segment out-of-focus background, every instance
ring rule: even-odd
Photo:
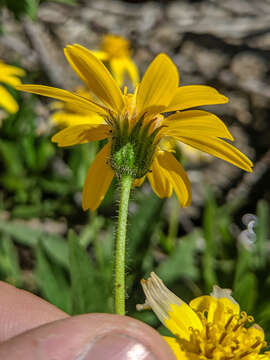
[[[270,164],[269,138],[270,134],[270,1],[266,0],[145,1],[73,0],[50,1],[42,0],[0,0],[0,59],[8,64],[23,68],[26,72],[22,82],[49,85],[72,90],[81,85],[65,59],[62,49],[68,44],[78,43],[90,49],[99,49],[103,35],[110,33],[122,36],[130,40],[133,58],[142,74],[157,53],[166,52],[179,68],[182,84],[204,84],[213,86],[230,98],[229,104],[207,107],[226,122],[235,139],[234,145],[254,161],[254,172],[249,174],[221,160],[206,156],[199,152],[177,146],[177,153],[191,180],[193,195],[192,206],[181,210],[176,199],[162,200],[155,196],[147,183],[143,187],[133,191],[130,212],[127,258],[127,271],[128,313],[155,326],[160,326],[152,312],[137,313],[134,304],[144,302],[139,279],[154,270],[175,293],[186,301],[209,292],[214,284],[233,289],[233,294],[244,310],[252,313],[259,324],[270,331],[270,240],[269,236]],[[0,279],[38,294],[71,314],[95,311],[112,312],[112,287],[114,223],[117,213],[118,188],[115,181],[97,213],[90,214],[81,210],[81,191],[87,170],[99,148],[97,143],[61,149],[51,142],[51,137],[59,128],[50,120],[54,106],[52,100],[18,92],[2,81],[1,85],[15,98],[20,110],[14,115],[0,109],[1,134],[0,141]],[[67,235],[69,229],[74,229],[74,234]]]

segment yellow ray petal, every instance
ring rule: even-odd
[[[140,187],[143,183],[145,180],[145,176],[144,176],[140,178],[138,178],[133,180],[132,186],[136,187]]]
[[[136,99],[137,103],[137,110],[139,115],[146,112],[152,112],[152,108],[154,113],[162,110],[169,105],[177,89],[179,82],[179,77],[178,72],[176,67],[167,55],[163,54],[159,54],[153,61],[150,65],[145,73],[141,82],[138,87],[137,95]]]
[[[146,297],[146,304],[150,306],[160,320],[173,334],[185,339],[189,339],[190,335],[190,328],[201,330],[202,328],[202,323],[197,315],[188,305],[167,288],[159,277],[155,273],[151,272],[150,277],[146,280],[142,279],[141,284]]]
[[[0,81],[3,83],[10,85],[10,86],[15,88],[17,86],[21,84],[21,80],[17,77],[9,75],[4,73],[0,75]],[[1,68],[0,70],[1,72]]]
[[[8,112],[12,114],[16,113],[17,112],[19,108],[17,103],[12,96],[4,87],[0,85],[0,106]]]
[[[106,109],[100,105],[96,103],[69,91],[56,88],[42,85],[37,85],[28,84],[24,85],[20,85],[15,88],[22,91],[23,91],[32,93],[64,101],[65,102],[71,103],[87,111],[95,112],[106,115],[107,113]]]
[[[232,136],[224,123],[215,115],[211,113],[205,111],[197,110],[189,110],[191,111],[178,112],[168,117],[163,123],[165,126],[160,132],[165,135],[171,136],[177,139],[178,136],[183,136],[192,137],[194,133],[194,135],[207,136],[212,136],[224,138],[234,140]]]
[[[189,304],[191,308],[197,312],[203,313],[205,310],[207,313],[207,318],[208,322],[213,322],[216,309],[217,309],[217,299],[211,296],[205,295],[207,296],[201,296],[191,300]]]
[[[112,73],[118,84],[121,87],[125,84],[126,78],[130,78],[133,84],[134,88],[136,87],[139,81],[139,77],[138,70],[136,66],[132,60],[127,57],[121,57],[115,58],[117,57],[110,59],[109,63]]]
[[[111,128],[107,125],[101,124],[80,124],[82,125],[71,126],[62,130],[52,137],[52,141],[57,143],[59,147],[71,146],[88,142],[92,141],[96,141],[104,139],[108,136],[108,130]]]
[[[90,51],[100,60],[103,61],[107,61],[109,57],[107,53],[103,51],[93,50]]]
[[[236,148],[230,144],[222,140],[217,138],[204,136],[204,137],[197,135],[191,137],[187,137],[179,136],[178,140],[184,143],[202,151],[222,159],[248,172],[252,172],[252,168],[253,164],[247,157]]]
[[[114,58],[109,61],[109,63],[112,74],[116,81],[119,87],[122,87],[124,83],[126,69],[125,66],[125,62],[121,60],[123,59],[121,58]]]
[[[185,356],[185,354],[181,349],[180,345],[176,338],[167,336],[164,336],[163,338],[167,343],[173,352],[177,360],[190,360],[189,358]]]
[[[180,87],[176,90],[175,94],[167,108],[165,110],[166,112],[173,111],[182,110],[194,107],[206,105],[221,104],[228,102],[228,98],[221,94],[215,89],[213,87],[202,85],[188,85]]]
[[[124,105],[123,98],[121,91],[114,79],[102,62],[94,55],[87,49],[77,44],[72,45],[68,45],[65,49],[65,54],[69,62],[73,69],[88,87],[97,97],[99,99],[112,109],[118,112],[122,109]]]
[[[191,307],[185,303],[180,305],[174,304],[170,304],[170,309],[171,309],[168,313],[168,318],[164,320],[164,324],[173,334],[182,338],[183,339],[189,340],[190,336],[190,328],[196,329],[200,331],[202,328],[202,324],[197,314],[193,311]]]
[[[183,168],[173,155],[170,153],[165,151],[161,151],[157,156],[157,160],[159,165],[162,169],[167,175],[168,181],[170,182],[174,189],[178,198],[179,202],[182,207],[188,206],[190,204],[192,196],[190,184],[189,180]]]
[[[100,124],[104,123],[104,119],[100,116],[97,114],[93,113],[85,114],[73,113],[62,111],[56,111],[51,117],[52,122],[59,125],[72,126],[82,124]]]
[[[139,81],[139,74],[138,69],[136,65],[132,60],[133,59],[125,58],[125,67],[127,72],[129,76],[132,81],[134,87],[136,87]]]
[[[216,323],[221,322],[226,324],[229,318],[233,315],[239,315],[240,311],[240,308],[238,304],[233,302],[227,298],[222,298],[218,299],[212,296],[201,296],[194,299],[190,302],[190,307],[196,311],[197,313],[200,312],[202,313],[205,312],[207,313],[207,323]]]
[[[95,159],[89,169],[84,185],[82,197],[82,204],[83,210],[89,209],[93,211],[99,206],[105,195],[107,191],[114,176],[114,172],[111,168],[107,163],[110,151],[110,145],[108,142],[103,148],[97,155]]]
[[[151,171],[147,175],[149,181],[154,191],[160,198],[169,197],[172,195],[172,186],[168,180],[167,173],[163,171],[163,168],[159,165],[158,161],[155,157],[154,159],[151,166]]]
[[[11,65],[7,65],[1,62],[0,63],[0,79],[2,78],[2,74],[17,76],[24,76],[26,74],[24,70],[20,68]]]

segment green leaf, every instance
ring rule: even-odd
[[[41,244],[36,248],[36,262],[35,273],[37,281],[39,287],[43,297],[56,306],[68,313],[72,312],[71,311],[71,294],[70,287],[67,281],[65,273],[62,268],[57,265],[52,263],[48,260]]]
[[[66,241],[60,236],[54,234],[50,234],[44,231],[38,229],[34,229],[26,225],[11,221],[7,222],[0,220],[0,230],[9,235],[10,236],[14,237],[14,240],[24,245],[33,247],[37,246],[38,242],[41,241],[48,255],[56,262],[66,268],[70,267],[69,266],[68,255],[68,250]]]
[[[98,235],[98,233],[101,228],[104,224],[105,223],[105,219],[101,216],[94,216],[94,213],[90,220],[90,223],[85,226],[81,232],[79,236],[79,243],[85,248],[87,248],[94,240]]]
[[[269,206],[267,202],[263,200],[262,200],[258,202],[257,207],[257,211],[256,213],[258,218],[258,222],[256,228],[255,227],[256,237],[256,244],[255,242],[257,253],[257,266],[260,268],[264,267],[266,264],[268,256],[267,248],[267,244],[269,240]]]
[[[205,249],[203,253],[202,264],[203,262],[203,275],[207,292],[211,291],[214,284],[217,284],[216,270],[216,266],[215,261],[217,248],[216,239],[216,230],[217,220],[216,216],[217,212],[217,208],[213,194],[208,190],[208,196],[206,201],[206,205],[203,217],[203,228],[205,243]]]
[[[72,5],[76,5],[76,1],[78,0],[49,0],[47,1],[52,1],[56,2],[61,3]]]
[[[4,273],[4,278],[1,278],[4,280],[18,287],[22,285],[22,281],[21,274],[18,257],[17,251],[11,239],[7,236],[3,236],[1,239],[0,248],[1,249],[0,254],[0,269],[1,273]]]
[[[128,257],[134,262],[138,255],[141,261],[141,256],[138,252],[138,249],[141,243],[147,241],[146,234],[150,233],[159,218],[159,216],[163,203],[163,201],[152,193],[147,196],[143,195],[138,204],[138,209],[134,215],[130,217],[128,229],[128,243],[127,241]]]
[[[29,17],[33,20],[36,20],[37,13],[39,4],[39,0],[26,0],[26,12]]]
[[[173,253],[157,267],[156,272],[161,279],[168,285],[172,284],[176,280],[183,276],[194,280],[198,279],[199,275],[199,270],[196,265],[194,260],[196,251],[196,246],[197,240],[202,237],[200,233],[197,229],[188,235],[180,239],[177,244]]]
[[[237,284],[241,282],[244,275],[252,269],[253,259],[253,254],[252,252],[241,245],[239,245],[238,250],[238,255],[236,265],[235,277],[234,282],[234,290],[237,285]]]
[[[21,176],[24,172],[24,169],[22,159],[20,156],[20,152],[19,149],[14,142],[10,141],[8,141],[0,140],[0,150],[1,158],[4,163],[7,170],[11,175]]]
[[[90,259],[85,249],[80,245],[78,240],[74,233],[70,232],[69,237],[69,249],[70,269],[72,296],[72,314],[79,314],[91,312],[111,312],[111,294],[112,296],[111,282],[105,282],[101,271],[93,263]]]
[[[42,235],[42,231],[37,229],[30,228],[30,227],[25,225],[10,221],[9,222],[1,220],[0,221],[0,230],[9,235],[13,237],[18,242],[24,245],[29,246],[36,246],[38,242],[38,240]]]
[[[257,280],[256,275],[250,272],[246,272],[241,278],[241,280],[237,281],[234,288],[233,295],[236,300],[239,304],[241,309],[245,310],[246,312],[251,313],[254,307],[254,305],[256,301],[258,292]]]
[[[22,139],[22,142],[23,152],[22,156],[27,166],[32,170],[36,169],[35,168],[36,162],[36,149],[35,145],[34,138],[27,136]]]
[[[42,243],[45,250],[48,256],[52,259],[58,264],[62,266],[67,269],[69,268],[69,254],[67,242],[62,237],[50,234],[43,234],[41,238]]]

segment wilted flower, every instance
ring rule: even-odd
[[[270,352],[261,353],[261,351],[266,345],[264,338],[264,332],[262,328],[256,324],[251,325],[254,321],[253,317],[248,315],[244,312],[240,312],[240,308],[236,301],[232,298],[230,290],[221,288],[214,286],[213,292],[208,296],[201,296],[194,299],[188,304],[183,301],[179,298],[167,288],[156,274],[151,273],[150,278],[146,280],[142,280],[142,285],[146,298],[146,303],[143,305],[137,305],[138,310],[150,306],[160,320],[172,333],[175,337],[163,337],[172,349],[177,359],[182,360],[199,360],[203,359],[222,360],[270,360]]]

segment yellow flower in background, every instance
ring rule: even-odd
[[[91,113],[95,112],[98,118],[92,117],[88,124],[83,124],[69,127],[56,134],[52,139],[60,146],[70,146],[87,142],[108,139],[108,142],[97,155],[89,170],[84,184],[82,204],[84,210],[95,210],[103,199],[114,176],[130,175],[135,179],[134,185],[141,186],[146,176],[157,195],[162,198],[171,196],[174,189],[182,207],[187,206],[191,200],[191,194],[190,183],[184,170],[168,148],[168,139],[181,141],[198,149],[227,161],[247,171],[252,171],[252,162],[238,150],[222,138],[233,140],[225,124],[216,116],[208,112],[200,110],[181,111],[198,106],[225,103],[229,100],[212,87],[200,85],[183,86],[179,88],[179,77],[177,69],[169,57],[164,54],[158,55],[149,66],[141,82],[138,86],[134,94],[123,93],[108,70],[92,52],[81,46],[76,44],[65,47],[65,54],[73,69],[99,101],[99,103],[68,91],[41,85],[21,85],[18,89],[58,99]],[[161,113],[176,112],[166,118]],[[104,117],[104,123],[100,124],[100,116]]]
[[[90,112],[72,103],[66,102],[58,102],[54,101],[50,106],[52,110],[55,110],[51,117],[51,121],[55,124],[61,126],[70,126],[82,124],[88,124],[94,121],[94,123],[99,123],[97,122],[103,123],[104,121],[103,117],[99,116],[94,112]],[[79,96],[91,100],[93,99],[88,90],[84,88],[79,88],[75,93]]]
[[[121,88],[125,83],[125,77],[130,78],[135,88],[139,81],[139,75],[137,67],[131,58],[130,42],[126,39],[122,37],[110,34],[108,34],[103,36],[100,51],[93,51],[94,54],[102,61],[106,64],[108,64],[110,70],[117,82]]]
[[[264,339],[264,332],[262,328],[256,324],[251,325],[255,320],[244,312],[240,312],[240,307],[232,297],[230,290],[221,288],[215,286],[210,296],[201,296],[194,299],[188,304],[183,301],[179,298],[167,288],[156,274],[151,273],[150,278],[141,282],[146,298],[146,303],[143,305],[137,305],[137,309],[147,308],[151,308],[160,320],[172,333],[176,337],[163,337],[167,342],[173,351],[177,359],[182,360],[199,360],[203,359],[220,360],[270,360],[270,352],[261,353],[262,348],[266,346]]]
[[[14,66],[8,65],[3,62],[0,59],[0,83],[6,84],[12,87],[16,88],[16,86],[21,84],[21,80],[17,77],[20,76],[24,76],[26,72],[22,69]],[[17,112],[19,108],[17,103],[7,89],[1,85],[0,86],[0,107],[1,107],[11,114],[13,114]]]

